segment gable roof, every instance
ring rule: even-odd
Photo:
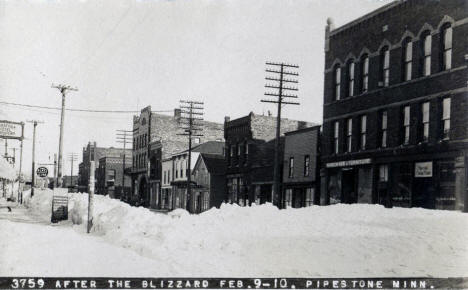
[[[212,174],[219,175],[225,174],[226,170],[225,160],[223,155],[217,154],[201,153],[201,157],[207,168],[208,172]]]

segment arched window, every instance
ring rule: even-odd
[[[402,79],[403,81],[407,81],[411,80],[412,74],[412,69],[413,49],[413,44],[412,39],[409,37],[403,41],[402,46]]]
[[[450,24],[451,23],[447,23],[442,26],[441,31],[441,50],[440,50],[442,54],[441,61],[441,70],[447,70],[451,69],[452,65],[452,28]]]
[[[347,73],[348,78],[347,83],[347,95],[348,97],[352,97],[354,94],[354,88],[355,70],[355,64],[353,60],[351,60],[348,62],[347,69]]]
[[[383,86],[387,87],[389,84],[389,66],[390,56],[389,47],[385,46],[381,49],[380,54],[380,82],[381,80]]]
[[[431,54],[432,38],[430,32],[431,31],[425,31],[421,36],[421,58],[422,74],[423,76],[427,76],[431,74]]]
[[[366,92],[368,89],[369,69],[369,58],[367,54],[364,54],[361,59],[361,92]]]
[[[335,68],[334,73],[334,94],[335,100],[340,100],[341,98],[340,92],[341,90],[341,68],[338,64]]]

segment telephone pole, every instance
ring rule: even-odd
[[[278,198],[277,204],[280,209],[282,206],[282,195],[280,191],[280,182],[281,178],[280,173],[280,162],[281,158],[280,153],[280,141],[281,115],[282,105],[290,104],[291,105],[299,105],[299,102],[284,101],[285,98],[299,98],[295,95],[286,93],[289,91],[298,91],[298,88],[293,86],[299,84],[297,79],[298,75],[296,71],[300,66],[290,64],[280,63],[266,62],[266,72],[270,74],[265,79],[274,83],[275,84],[266,84],[264,87],[275,90],[272,92],[266,92],[265,95],[276,97],[276,99],[272,100],[264,99],[260,102],[273,103],[277,104],[277,116],[274,164],[274,183],[272,201],[273,205],[275,198]],[[291,86],[287,84],[294,84]]]
[[[132,144],[132,139],[133,131],[129,130],[117,130],[117,134],[116,139],[117,137],[117,143],[123,143],[123,159],[122,180],[122,185],[120,197],[121,201],[124,196],[125,182],[125,178],[126,158],[126,144]]]
[[[79,156],[75,153],[69,153],[68,158],[68,159],[71,163],[71,168],[70,166],[71,171],[70,180],[70,186],[72,189],[73,185],[73,165],[74,161],[78,160],[77,159],[77,156]]]
[[[64,125],[65,103],[65,99],[67,91],[78,91],[78,89],[76,88],[72,88],[71,86],[65,85],[59,84],[61,85],[56,85],[52,84],[51,88],[55,88],[59,90],[62,96],[62,100],[61,119],[60,127],[59,148],[58,164],[57,185],[58,187],[62,187],[62,167],[63,159],[62,161],[63,145],[63,131]]]
[[[181,128],[185,132],[177,135],[181,135],[188,136],[189,145],[188,152],[188,165],[186,176],[187,174],[187,203],[191,200],[191,163],[192,141],[192,137],[199,137],[203,136],[200,132],[203,130],[201,122],[203,119],[203,102],[194,101],[188,100],[180,100],[181,118]],[[191,210],[191,207],[186,209]]]
[[[32,166],[31,185],[31,196],[32,198],[34,194],[35,176],[35,152],[36,132],[36,128],[38,124],[41,124],[45,122],[34,120],[29,120],[26,122],[32,123],[33,125],[33,137],[32,156]]]

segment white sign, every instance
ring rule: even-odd
[[[20,123],[6,121],[2,120],[1,122],[0,120],[0,138],[13,139],[22,139],[22,124]]]
[[[432,162],[416,162],[415,165],[415,177],[432,177],[433,175],[433,167]]]
[[[351,160],[335,162],[327,163],[326,166],[327,168],[340,167],[356,166],[357,165],[370,164],[372,159],[368,158],[367,159],[363,159]]]

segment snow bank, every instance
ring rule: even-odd
[[[0,179],[14,180],[16,177],[16,173],[12,165],[6,161],[6,159],[2,156],[0,156]]]
[[[107,197],[96,195],[92,232],[111,243],[132,250],[145,257],[157,261],[157,272],[159,276],[279,276],[297,277],[302,276],[316,277],[403,276],[468,276],[468,215],[458,212],[399,208],[387,209],[379,205],[343,204],[323,207],[315,206],[299,209],[279,210],[271,205],[245,207],[223,204],[220,209],[212,209],[199,215],[192,215],[181,209],[168,214],[156,213],[141,207],[137,208]],[[70,194],[69,216],[78,231],[85,232],[88,194]],[[51,190],[37,193],[30,203],[30,209],[35,212],[45,213],[46,202],[51,200]],[[47,207],[50,213],[50,203]]]

